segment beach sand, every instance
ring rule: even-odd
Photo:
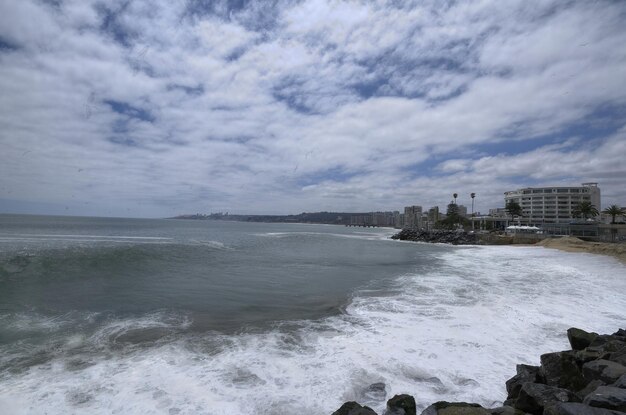
[[[612,256],[620,260],[621,262],[626,263],[626,244],[619,244],[596,242],[590,242],[584,241],[575,237],[561,237],[563,238],[546,239],[537,243],[537,245],[569,252],[582,252]]]

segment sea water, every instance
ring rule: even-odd
[[[625,325],[626,317],[626,267],[611,257],[566,253],[539,247],[460,247],[392,241],[390,229],[370,229],[323,225],[243,223],[239,222],[55,217],[0,215],[0,413],[15,414],[133,414],[330,414],[345,401],[356,400],[382,413],[387,398],[400,393],[413,394],[420,409],[438,400],[475,402],[487,406],[499,405],[506,397],[503,382],[514,374],[517,363],[538,364],[540,354],[569,348],[565,331],[570,326],[610,333]],[[385,390],[368,388],[375,383],[384,383]]]

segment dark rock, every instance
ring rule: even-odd
[[[503,406],[510,406],[514,407],[516,402],[517,398],[512,398],[508,399],[503,402]],[[519,391],[518,392],[519,394]]]
[[[610,385],[611,386],[615,387],[622,388],[626,389],[626,375],[622,375],[617,381]]]
[[[603,356],[606,360],[608,360],[619,363],[626,366],[626,348],[615,352],[608,353]]]
[[[391,237],[393,239],[425,242],[438,243],[445,243],[457,245],[462,244],[479,244],[480,240],[478,235],[473,233],[469,233],[462,231],[436,230],[429,230],[431,231],[412,229],[404,229]]]
[[[573,350],[581,350],[591,345],[592,341],[599,335],[596,333],[589,333],[583,330],[576,328],[569,328],[567,332],[568,339]]]
[[[609,356],[609,353],[605,352],[601,347],[587,347],[585,350],[576,351],[576,359],[581,365],[587,362],[594,360],[602,359]]]
[[[620,411],[626,411],[626,389],[608,386],[600,386],[593,392],[585,397],[583,403],[591,406]]]
[[[514,407],[505,405],[505,406],[489,409],[487,410],[493,415],[522,415],[526,414],[524,412],[514,408]]]
[[[603,381],[599,380],[593,380],[587,384],[587,386],[579,391],[577,391],[577,395],[582,399],[589,394],[595,391],[598,387],[607,385]]]
[[[618,351],[622,349],[626,346],[626,338],[621,336],[609,335],[599,335],[591,342],[590,347],[601,348],[605,351],[610,352]]]
[[[613,336],[617,336],[626,338],[626,330],[624,329],[618,329],[618,331],[614,333],[613,332]]]
[[[449,402],[441,401],[433,404],[426,408],[420,415],[491,415],[491,411],[478,404],[461,402]]]
[[[583,365],[583,376],[589,381],[598,379],[608,384],[616,382],[620,376],[626,374],[626,366],[616,362],[601,359],[588,362]]]
[[[508,380],[506,382],[506,389],[508,394],[507,399],[513,399],[517,398],[519,391],[524,383],[528,382],[535,383],[540,383],[540,367],[520,364],[516,367],[517,374]]]
[[[580,403],[557,403],[548,407],[544,410],[543,415],[623,415],[622,413],[601,408],[597,408],[593,407]]]
[[[515,408],[527,412],[534,414],[541,414],[545,406],[558,402],[580,402],[580,398],[569,390],[542,384],[532,383],[525,383],[522,387],[515,403]]]
[[[377,415],[372,409],[366,406],[362,406],[356,402],[353,401],[345,403],[336,411],[331,415]]]
[[[415,400],[412,396],[405,394],[396,395],[387,401],[387,409],[385,414],[402,415],[416,415],[416,405]]]
[[[576,352],[572,351],[565,351],[563,352],[549,353],[541,356],[541,372],[547,385],[578,391],[586,386],[587,382],[584,377],[578,366],[576,356]]]

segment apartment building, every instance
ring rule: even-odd
[[[408,206],[404,208],[404,228],[418,228],[422,227],[422,206],[414,205],[416,206]]]
[[[573,213],[579,203],[583,201],[590,201],[599,212],[601,210],[600,199],[600,189],[597,183],[583,183],[580,187],[560,187],[554,186],[535,188],[526,188],[505,192],[505,204],[511,201],[515,201],[521,206],[524,218],[527,222],[532,224],[555,223],[566,223],[574,220]]]

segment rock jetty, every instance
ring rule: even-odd
[[[456,245],[472,245],[481,244],[480,237],[476,234],[467,232],[460,230],[456,231],[444,230],[429,230],[431,231],[412,229],[404,229],[391,237],[392,239],[413,241],[435,243],[444,243]]]
[[[572,350],[544,354],[540,358],[541,366],[517,365],[517,374],[507,381],[505,385],[508,396],[502,407],[495,408],[485,408],[475,403],[441,401],[428,406],[420,415],[616,415],[626,415],[626,330],[621,329],[611,335],[601,335],[570,327],[567,333]],[[384,415],[417,415],[415,399],[409,395],[396,395],[388,401]],[[375,411],[356,402],[347,402],[331,415],[377,415]]]

